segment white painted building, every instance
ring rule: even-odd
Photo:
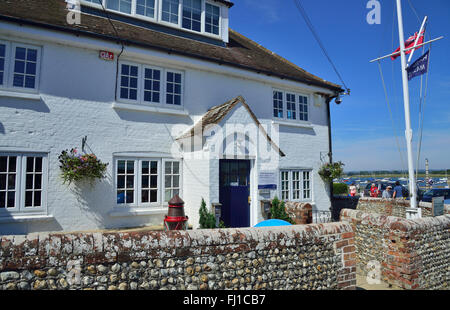
[[[252,226],[263,220],[260,200],[277,196],[283,199],[311,202],[315,209],[328,210],[330,206],[329,189],[317,173],[320,166],[329,160],[329,100],[342,90],[340,86],[314,76],[228,28],[228,16],[232,16],[232,3],[224,0],[103,0],[102,5],[96,4],[97,0],[81,1],[81,5],[70,6],[63,0],[26,0],[13,3],[0,2],[0,234],[22,234],[41,231],[71,231],[161,225],[167,212],[167,199],[177,192],[185,202],[185,209],[192,227],[198,227],[198,211],[203,197],[208,206],[221,202],[226,222],[231,226]],[[61,151],[76,147],[81,153],[83,137],[87,137],[85,150],[108,164],[107,177],[91,185],[83,182],[63,184],[58,158]],[[276,189],[260,190],[262,174],[275,175]]]

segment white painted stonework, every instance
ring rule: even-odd
[[[329,90],[198,60],[135,47],[126,47],[120,59],[179,70],[184,73],[183,107],[179,109],[168,107],[136,106],[115,100],[116,63],[99,59],[99,50],[113,51],[117,57],[120,47],[112,43],[34,28],[1,22],[0,40],[33,44],[41,47],[39,90],[33,93],[16,92],[0,87],[0,153],[23,153],[36,152],[46,154],[48,159],[44,210],[37,213],[0,213],[0,234],[21,234],[44,231],[74,231],[154,225],[161,225],[167,210],[167,205],[127,208],[116,204],[114,159],[118,156],[134,154],[138,157],[169,158],[181,158],[182,176],[181,196],[191,225],[197,229],[199,203],[203,197],[208,206],[219,201],[219,160],[211,156],[208,146],[198,151],[198,157],[174,151],[178,148],[177,136],[190,127],[210,108],[241,95],[271,137],[278,136],[276,143],[286,156],[279,158],[275,169],[300,168],[312,170],[312,196],[309,201],[319,210],[329,210],[330,204],[328,189],[317,173],[323,159],[327,162],[328,142],[327,112],[324,97],[313,95],[317,92],[332,94]],[[89,148],[103,161],[108,163],[107,178],[92,185],[86,184],[63,185],[57,156],[64,150],[76,147],[81,151],[81,141],[86,135]],[[278,122],[273,119],[273,89],[281,89],[309,95],[309,122],[300,123]],[[260,169],[266,170],[264,161],[256,154],[248,154],[252,161],[251,176],[251,226],[263,220],[260,208],[257,176]],[[238,104],[221,123],[221,125],[240,123],[246,125],[255,123],[245,108]],[[280,196],[279,191],[271,191],[271,196]],[[268,142],[257,139],[256,144]]]

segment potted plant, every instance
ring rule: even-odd
[[[72,148],[70,151],[66,150],[62,151],[58,157],[60,164],[60,168],[62,172],[63,183],[70,183],[83,180],[88,180],[91,182],[97,179],[101,179],[105,177],[107,167],[109,163],[103,163],[93,154],[79,154],[76,148]]]
[[[318,172],[321,177],[324,181],[331,181],[336,178],[338,178],[342,175],[343,171],[343,167],[344,165],[343,163],[339,161],[340,162],[330,163],[326,163],[322,165]]]

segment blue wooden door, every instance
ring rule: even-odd
[[[250,207],[249,203],[250,187],[250,161],[246,160],[220,160],[219,168],[220,172],[220,182],[219,199],[222,206],[222,214],[221,218],[224,222],[226,226],[234,228],[239,227],[250,227]]]

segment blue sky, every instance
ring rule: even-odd
[[[351,92],[351,96],[345,96],[342,105],[331,104],[334,160],[344,161],[346,171],[389,169],[407,169],[403,100],[399,57],[395,62],[388,59],[381,62],[392,112],[391,120],[381,81],[378,65],[368,60],[391,53],[399,46],[395,0],[381,0],[381,25],[369,25],[365,19],[370,10],[366,8],[367,0],[300,0],[333,61]],[[427,96],[423,110],[424,116],[423,136],[419,169],[425,168],[425,157],[430,161],[430,169],[450,168],[450,59],[447,55],[450,48],[450,0],[402,0],[405,38],[419,30],[421,21],[426,14],[430,18],[426,38],[444,36],[443,40],[436,42],[432,46]],[[321,78],[341,84],[337,76],[323,54],[292,0],[235,0],[235,5],[230,12],[230,27]],[[419,121],[419,101],[420,77],[410,81],[411,111],[411,124],[414,136],[413,140],[414,162],[416,167]],[[414,53],[414,60],[422,54],[422,49]],[[420,17],[420,22],[411,7],[410,2]]]

